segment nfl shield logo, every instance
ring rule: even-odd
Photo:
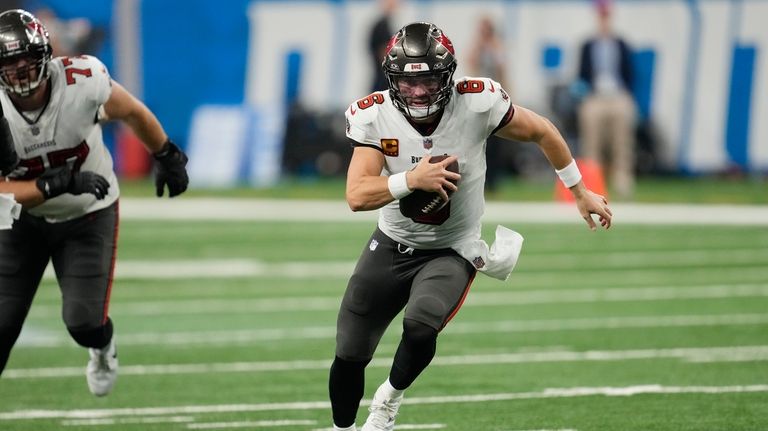
[[[427,137],[423,139],[423,145],[424,149],[428,150],[432,148],[433,147],[433,143],[432,138],[429,138]]]
[[[485,265],[485,263],[482,257],[480,256],[479,256],[472,260],[473,265],[477,268],[475,269],[480,269],[484,267]]]

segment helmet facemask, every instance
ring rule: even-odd
[[[20,97],[28,97],[37,90],[41,84],[48,76],[48,71],[47,64],[50,59],[45,56],[39,57],[27,54],[24,54],[0,59],[0,87],[13,94]]]
[[[396,107],[412,119],[417,120],[425,119],[433,116],[442,110],[449,101],[453,84],[452,80],[453,70],[446,70],[441,72],[424,74],[388,73],[389,86],[393,101]]]

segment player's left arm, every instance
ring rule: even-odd
[[[129,92],[121,85],[113,80],[111,93],[104,106],[104,120],[120,120],[124,122],[128,125],[144,144],[150,153],[154,154],[161,151],[168,138],[161,124],[154,114],[138,99]]]
[[[45,201],[45,199],[42,192],[37,188],[35,180],[24,180],[20,181],[14,180],[10,180],[4,177],[0,176],[0,193],[4,193],[13,194],[15,200],[25,208],[30,208],[39,205]]]
[[[494,133],[500,137],[512,140],[534,142],[538,145],[552,166],[558,171],[566,169],[577,169],[574,165],[570,166],[573,162],[573,157],[566,142],[556,127],[546,118],[526,108],[514,105],[514,114],[509,122]],[[587,189],[583,181],[579,180],[569,188],[574,195],[580,213],[592,230],[597,227],[590,214],[597,214],[602,226],[607,229],[611,226],[612,213],[607,204],[606,198]]]
[[[95,172],[87,171],[74,171],[72,166],[66,165],[48,170],[39,177],[31,180],[18,180],[0,176],[0,192],[14,195],[14,200],[25,208],[31,208],[39,205],[48,200],[66,193],[75,195],[92,194],[96,199],[100,200],[107,196],[110,185],[108,180]]]
[[[162,195],[167,184],[170,198],[182,193],[186,190],[189,181],[186,169],[187,157],[181,149],[169,139],[161,124],[154,114],[139,100],[118,83],[113,80],[111,93],[103,107],[103,120],[121,120],[127,124],[140,139],[158,163],[156,165],[155,180],[158,198]]]

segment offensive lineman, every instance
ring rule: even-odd
[[[24,208],[11,230],[0,230],[0,373],[4,369],[12,347],[17,339],[48,261],[52,261],[63,299],[63,320],[71,336],[79,345],[89,348],[89,360],[86,370],[88,388],[94,395],[103,396],[110,392],[116,379],[118,364],[111,320],[108,313],[117,243],[119,190],[111,157],[103,142],[100,121],[115,119],[123,120],[136,134],[155,158],[157,196],[162,196],[166,184],[171,198],[187,189],[186,155],[168,139],[160,123],[144,104],[111,79],[104,65],[96,57],[86,56],[53,58],[48,33],[39,20],[25,10],[10,10],[0,14],[0,88],[0,102],[13,139],[4,139],[0,127],[0,141],[5,142],[6,151],[1,151],[0,193],[13,193]],[[13,140],[15,154],[7,149],[7,140]]]
[[[485,78],[453,79],[456,61],[451,41],[433,24],[421,22],[405,26],[391,38],[382,66],[389,82],[389,91],[377,92],[352,104],[346,112],[346,133],[354,149],[347,176],[346,199],[353,212],[380,209],[377,228],[365,247],[347,286],[338,315],[335,358],[330,370],[329,389],[335,430],[356,431],[355,418],[364,390],[364,371],[389,323],[405,307],[402,336],[387,380],[376,390],[362,431],[391,430],[404,393],[435,356],[437,336],[459,309],[478,270],[496,278],[506,279],[515,264],[523,238],[516,233],[499,226],[492,252],[480,238],[481,218],[484,211],[485,141],[490,134],[516,141],[535,141],[575,197],[578,210],[593,231],[597,227],[590,214],[596,214],[604,228],[610,228],[612,215],[605,198],[586,189],[567,145],[552,123],[528,109],[512,104],[506,92],[495,81]],[[447,189],[455,192],[441,211],[426,217],[407,218],[399,212],[398,201],[417,189],[438,193],[447,200]],[[431,155],[451,155],[440,163],[428,163]],[[459,175],[445,168],[458,159]],[[459,180],[458,187],[448,180]]]

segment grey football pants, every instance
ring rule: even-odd
[[[78,343],[93,347],[101,347],[110,341],[99,339],[107,336],[111,337],[111,326],[108,319],[108,309],[116,251],[118,227],[118,203],[70,221],[59,223],[49,223],[24,211],[11,230],[0,231],[0,372],[4,367],[10,351],[18,336],[31,305],[48,262],[52,261],[62,296],[62,317],[68,329]],[[108,325],[109,331],[98,331]]]
[[[337,319],[336,356],[349,361],[366,361],[370,359],[386,329],[401,310],[405,308],[404,319],[418,322],[440,331],[458,311],[476,274],[475,268],[452,249],[424,250],[410,250],[405,246],[396,242],[377,229],[362,252],[343,298]]]

